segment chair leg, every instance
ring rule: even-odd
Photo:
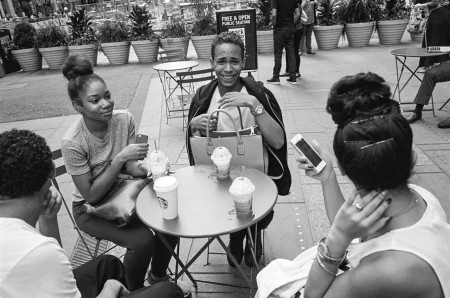
[[[103,240],[99,238],[94,238],[97,240],[96,245],[94,252],[94,258],[97,256],[100,244],[100,242]]]
[[[442,110],[447,104],[450,100],[450,98],[448,99],[447,100],[439,109],[440,110]]]

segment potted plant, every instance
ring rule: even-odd
[[[344,0],[337,11],[339,19],[343,20],[345,24],[345,34],[351,47],[359,47],[368,45],[374,28],[374,21],[379,20],[384,0]]]
[[[191,29],[191,39],[194,47],[197,53],[197,57],[200,59],[208,59],[211,55],[210,51],[212,40],[216,37],[217,33],[217,26],[216,21],[214,18],[212,3],[206,0],[194,0],[195,20]]]
[[[59,19],[55,19],[44,24],[40,24],[36,32],[36,42],[40,52],[47,63],[50,69],[59,69],[64,62],[68,55],[68,48],[67,43],[68,37],[66,32],[65,32]]]
[[[127,23],[115,20],[107,20],[99,26],[98,31],[98,35],[100,43],[101,50],[103,51],[111,65],[117,65],[124,64],[128,63],[129,59],[131,28]]]
[[[342,22],[338,17],[337,11],[342,3],[342,0],[318,0],[317,17],[317,21],[318,25],[314,27],[314,35],[319,49],[324,50],[337,48],[339,40],[343,32],[344,25],[340,22]]]
[[[132,26],[132,31],[131,44],[138,58],[140,63],[156,62],[159,48],[159,40],[157,36],[153,31],[150,19],[151,17],[150,13],[147,10],[145,5],[143,6],[133,5],[132,10],[129,16]]]
[[[272,12],[271,1],[269,0],[259,0],[255,2],[249,3],[249,6],[255,8],[256,10],[257,46],[257,52],[260,53],[273,52],[274,48],[273,43],[273,27],[271,21]]]
[[[163,29],[161,33],[160,38],[161,47],[165,50],[178,49],[182,48],[184,52],[184,57],[186,58],[190,37],[188,33],[187,29],[184,23],[179,19],[175,18],[170,21]]]
[[[40,53],[36,47],[36,30],[31,24],[27,23],[18,23],[15,29],[12,47],[12,53],[14,57],[18,62],[24,71],[33,71],[38,70],[42,68],[42,57]]]
[[[74,12],[70,17],[71,22],[68,23],[69,33],[69,42],[68,49],[71,54],[81,54],[86,55],[93,66],[97,65],[98,45],[97,39],[93,27],[92,16],[88,16],[84,8]]]
[[[409,11],[406,5],[405,0],[385,0],[385,6],[380,19],[377,23],[377,30],[380,44],[385,45],[391,45],[400,43],[402,37],[409,21]]]

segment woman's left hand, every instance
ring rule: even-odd
[[[219,109],[220,108],[224,109],[231,106],[242,107],[247,107],[251,108],[251,109],[259,104],[259,101],[253,96],[246,93],[238,92],[235,91],[231,92],[227,92],[218,102]]]
[[[330,233],[332,233],[346,243],[350,243],[353,239],[367,236],[374,233],[383,227],[387,223],[390,218],[388,217],[382,217],[383,214],[389,206],[390,202],[390,199],[385,200],[385,198],[387,191],[379,191],[373,190],[361,199],[359,199],[356,189],[346,200],[339,210],[333,223]]]

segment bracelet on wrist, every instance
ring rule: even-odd
[[[322,262],[319,256],[319,255],[320,254],[316,255],[316,259],[320,267],[328,274],[334,277],[336,276],[338,272],[338,268],[336,266],[336,272],[334,272],[327,268]]]
[[[320,260],[325,262],[331,265],[338,266],[346,259],[347,253],[346,251],[342,257],[336,258],[332,257],[328,247],[325,242],[326,238],[322,238],[319,242],[318,247],[318,252],[317,256]]]

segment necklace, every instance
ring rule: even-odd
[[[415,191],[412,191],[412,198],[410,202],[406,208],[396,213],[389,217],[392,218],[397,217],[401,215],[406,213],[416,206],[418,202],[418,199]]]

